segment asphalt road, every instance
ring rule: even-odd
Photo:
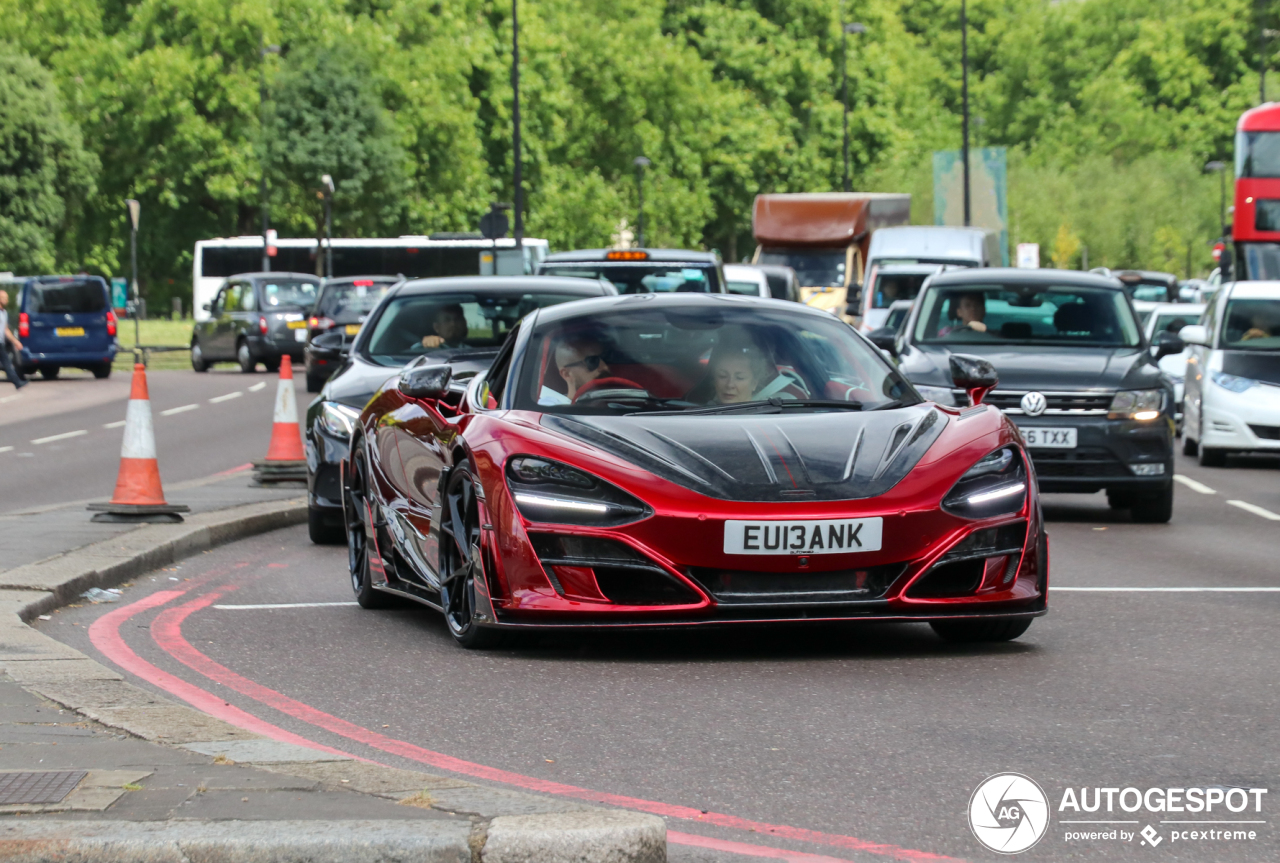
[[[130,391],[130,375],[117,373],[107,380],[94,380],[90,374],[66,370],[58,381],[46,381],[36,377],[20,392],[0,380],[0,513],[72,501],[108,498],[113,490],[118,469],[126,405]],[[201,374],[188,371],[155,371],[147,375],[161,476],[165,483],[183,482],[234,468],[265,456],[270,438],[278,375],[261,372],[247,375],[226,366]],[[300,368],[294,384],[301,417],[313,396],[306,394]]]
[[[1280,859],[1274,816],[1280,805],[1276,620],[1280,612],[1280,459],[1234,459],[1227,469],[1203,469],[1181,458],[1173,523],[1138,526],[1106,508],[1104,497],[1052,496],[1048,502],[1052,564],[1050,613],[1016,643],[981,647],[947,646],[922,625],[752,629],[738,631],[554,636],[507,651],[470,653],[454,646],[437,614],[422,608],[367,612],[352,605],[343,548],[310,546],[301,527],[238,543],[137,581],[117,604],[64,609],[40,628],[113,665],[127,652],[281,728],[355,755],[398,766],[455,771],[487,781],[621,802],[669,816],[673,861],[787,860],[1001,859],[975,842],[965,819],[971,793],[989,775],[1014,770],[1035,779],[1048,795],[1053,821],[1027,860],[1134,859],[1256,861]],[[1267,787],[1260,814],[1077,814],[1056,811],[1066,788]],[[1163,820],[1210,819],[1255,819],[1253,841],[1175,842]],[[251,458],[260,450],[261,429],[213,424],[202,401],[197,441]],[[1150,824],[1161,842],[1065,839],[1067,831],[1121,829],[1134,833]],[[105,612],[130,607],[116,643],[87,628]],[[213,381],[243,387],[240,376],[214,375],[197,380],[213,394]],[[1108,818],[1132,823],[1098,826],[1062,822]]]

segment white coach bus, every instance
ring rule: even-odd
[[[334,277],[366,275],[403,275],[409,278],[495,274],[494,258],[497,257],[496,275],[515,275],[534,272],[538,264],[548,253],[548,242],[544,239],[525,238],[523,242],[523,267],[515,253],[513,239],[485,240],[474,235],[434,234],[429,236],[403,236],[398,238],[332,239]],[[196,241],[193,259],[193,312],[196,320],[205,320],[209,314],[203,307],[212,301],[228,276],[262,271],[263,237],[256,235]],[[271,271],[321,274],[323,250],[314,238],[282,239],[276,241],[277,253],[271,260]]]

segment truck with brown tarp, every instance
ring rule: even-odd
[[[753,208],[753,233],[758,245],[751,263],[784,265],[794,269],[799,277],[801,302],[828,310],[843,310],[848,300],[854,300],[861,283],[871,235],[876,228],[909,224],[911,195],[896,193],[783,193],[757,195]]]

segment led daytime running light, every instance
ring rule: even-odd
[[[1026,488],[1025,482],[1012,485],[971,495],[966,498],[967,503],[971,505],[978,505],[1013,495],[1022,493]]]
[[[583,501],[561,499],[526,493],[518,492],[514,496],[516,501],[521,504],[553,508],[581,512],[589,512],[599,514],[607,514],[612,508],[606,504]]]

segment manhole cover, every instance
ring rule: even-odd
[[[19,804],[54,804],[62,801],[88,773],[83,770],[0,773],[0,805]]]

